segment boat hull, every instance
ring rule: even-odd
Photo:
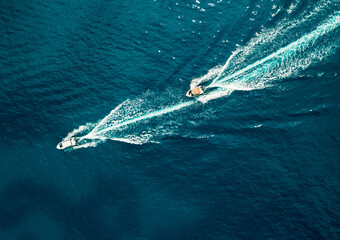
[[[71,139],[66,140],[59,143],[58,144],[56,147],[58,149],[63,149],[68,148],[74,146],[78,145],[77,144],[77,142],[75,138],[71,138]]]

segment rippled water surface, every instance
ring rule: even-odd
[[[339,192],[340,126],[339,122],[340,38],[340,0],[251,0],[169,1],[49,0],[16,1],[2,0],[0,4],[0,132],[0,239],[339,239]],[[77,146],[64,150],[55,149],[58,142],[72,137],[81,138]],[[188,88],[203,85],[207,93],[191,100],[184,95]]]

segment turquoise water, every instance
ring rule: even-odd
[[[38,1],[4,1],[0,3],[0,28],[2,39],[0,43],[1,112],[0,163],[0,239],[339,239],[339,209],[337,205],[339,188],[339,79],[340,1],[273,0],[269,1],[162,1]],[[80,136],[79,146],[64,150],[55,149],[59,141]],[[205,86],[206,94],[191,100],[185,96],[186,90],[199,85]]]

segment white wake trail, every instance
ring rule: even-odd
[[[339,39],[330,35],[326,36],[330,39],[321,41],[319,39],[335,30],[340,24],[340,15],[338,12],[313,30],[293,42],[261,59],[255,60],[261,52],[261,41],[256,36],[256,41],[250,41],[251,47],[242,47],[233,52],[224,65],[211,69],[207,74],[200,78],[193,79],[191,83],[192,87],[208,82],[206,94],[194,99],[183,101],[183,98],[170,92],[161,94],[151,93],[133,101],[127,100],[121,104],[107,116],[96,124],[89,124],[82,126],[68,134],[65,140],[77,135],[83,135],[80,139],[79,144],[76,148],[95,146],[100,142],[109,139],[139,144],[152,141],[158,137],[168,136],[172,134],[179,134],[183,135],[184,128],[179,129],[180,121],[173,116],[178,111],[185,108],[194,109],[198,106],[197,102],[203,102],[229,95],[236,90],[251,90],[266,87],[270,83],[277,79],[288,77],[297,72],[308,67],[313,63],[320,62],[323,58],[328,56],[336,50],[339,46]],[[195,117],[198,119],[209,119],[209,111],[186,114],[186,118]],[[254,58],[254,63],[248,64],[247,57],[251,60],[250,52]],[[183,114],[177,114],[177,118],[183,118]],[[240,64],[247,65],[240,69]],[[276,40],[271,37],[270,41]],[[167,115],[170,119],[165,119]],[[264,33],[264,37],[268,36]]]
[[[264,58],[259,60],[252,64],[228,76],[221,79],[217,77],[212,82],[207,88],[214,87],[220,87],[222,82],[226,82],[231,79],[238,77],[247,72],[272,59],[281,55],[283,55],[280,61],[284,61],[284,58],[287,58],[298,51],[302,51],[308,47],[308,45],[318,38],[328,33],[336,28],[340,25],[340,14],[338,13],[322,25],[318,27],[313,31],[305,35],[296,41],[284,47]],[[228,64],[229,66],[229,61]]]

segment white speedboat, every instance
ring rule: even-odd
[[[186,93],[187,98],[188,97],[193,97],[198,96],[204,93],[204,91],[203,87],[199,86],[196,87],[191,89]]]
[[[70,138],[70,139],[63,141],[59,143],[58,144],[56,148],[59,149],[64,149],[69,147],[76,146],[78,141],[78,139],[76,138]]]

